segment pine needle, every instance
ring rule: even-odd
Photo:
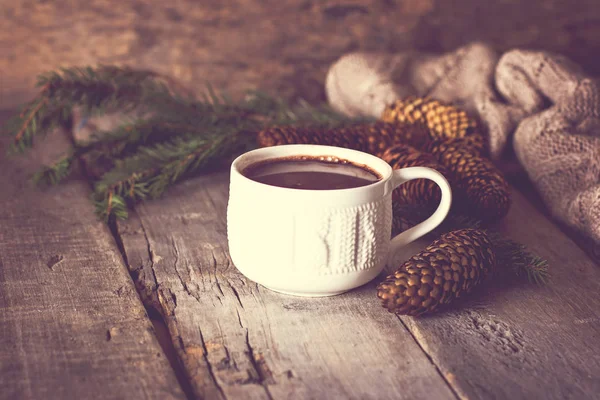
[[[161,196],[167,188],[184,178],[214,163],[243,146],[243,141],[237,140],[236,135],[214,135],[207,137],[196,137],[188,138],[176,137],[168,142],[147,146],[140,147],[133,156],[123,159],[117,160],[113,169],[107,172],[95,185],[95,202],[98,215],[104,218],[110,217],[111,213],[118,212],[122,216],[128,216],[121,211],[125,201],[132,203],[150,198],[156,198]]]
[[[497,262],[499,267],[499,272],[503,270],[502,267],[509,267],[517,277],[526,277],[529,282],[538,285],[544,285],[548,283],[551,277],[547,261],[527,250],[526,246],[511,239],[505,237],[498,232],[493,232],[488,230],[488,234],[495,246],[498,257]]]
[[[70,175],[75,158],[74,154],[70,154],[63,157],[53,165],[44,167],[39,171],[35,173],[32,179],[36,185],[56,185],[66,178]]]

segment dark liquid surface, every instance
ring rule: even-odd
[[[274,186],[289,188],[311,190],[329,190],[355,188],[372,184],[380,179],[378,175],[366,168],[344,161],[322,161],[318,159],[276,159],[254,164],[245,169],[243,175],[255,181]]]

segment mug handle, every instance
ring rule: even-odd
[[[438,207],[432,215],[420,223],[397,235],[391,240],[389,262],[400,248],[408,244],[430,232],[441,224],[448,214],[452,203],[452,193],[451,188],[446,178],[439,172],[433,169],[425,167],[407,167],[409,168],[398,169],[393,171],[392,181],[393,189],[411,180],[418,179],[429,179],[435,182],[441,188],[441,199]]]

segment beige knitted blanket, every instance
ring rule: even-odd
[[[426,96],[453,103],[478,116],[484,125],[492,158],[498,161],[512,140],[514,152],[550,210],[556,218],[592,238],[596,243],[600,243],[600,108],[599,83],[588,76],[576,65],[561,55],[537,51],[513,50],[499,56],[486,44],[476,42],[446,54],[439,55],[410,52],[395,54],[370,53],[364,52],[344,55],[331,66],[326,81],[326,90],[329,102],[336,109],[350,116],[365,115],[379,118],[385,106],[394,100],[409,95]]]

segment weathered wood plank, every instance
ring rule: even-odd
[[[340,297],[321,299],[301,299],[276,294],[245,280],[230,263],[226,246],[225,213],[227,194],[226,175],[198,178],[174,188],[166,199],[138,207],[138,216],[119,227],[131,267],[140,271],[139,284],[158,300],[198,393],[211,393],[233,398],[283,397],[292,394],[309,397],[452,397],[436,380],[430,364],[424,362],[393,316],[382,311],[375,299],[373,283]],[[558,398],[594,399],[600,391],[600,313],[600,270],[572,241],[528,203],[519,193],[515,193],[515,202],[510,214],[499,229],[549,260],[555,280],[546,288],[507,282],[481,290],[458,307],[437,315],[418,319],[403,316],[401,320],[461,398]],[[406,250],[407,257],[426,244],[421,241]]]
[[[189,375],[197,395],[206,398],[251,399],[283,399],[292,398],[331,399],[408,399],[422,398],[453,399],[455,395],[433,365],[398,319],[388,314],[378,304],[372,284],[338,297],[309,299],[287,296],[269,291],[245,279],[230,262],[227,249],[225,212],[227,203],[228,187],[226,174],[216,174],[187,181],[171,189],[164,199],[140,205],[129,220],[118,225],[130,268],[138,275],[138,285],[164,315],[176,347]]]
[[[64,144],[59,135],[25,158],[8,158],[4,156],[6,140],[0,143],[0,292],[0,399],[76,399],[99,398],[107,399],[130,398],[181,399],[185,397],[154,335],[153,330],[112,237],[106,226],[95,218],[89,198],[89,186],[81,180],[43,191],[32,188],[26,178],[39,163],[51,159]],[[0,115],[0,123],[4,121],[5,113]]]
[[[487,286],[452,310],[438,315],[418,319],[402,316],[403,321],[462,398],[527,399],[600,399],[600,268],[572,241],[551,222],[525,200],[521,194],[515,193],[515,202],[507,218],[499,227],[502,232],[527,246],[533,251],[548,260],[553,276],[552,282],[546,287],[505,282]],[[407,256],[423,247],[422,243],[407,247]]]

